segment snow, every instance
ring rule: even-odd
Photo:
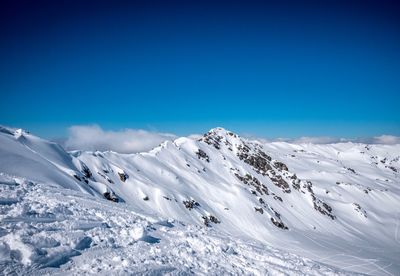
[[[0,239],[0,270],[5,274],[11,273],[24,274],[61,273],[76,274],[110,272],[117,274],[183,272],[190,273],[232,273],[279,274],[286,271],[295,274],[309,273],[316,275],[327,275],[341,273],[339,269],[316,263],[310,260],[276,250],[267,246],[222,235],[212,229],[194,225],[187,225],[174,220],[167,221],[156,217],[148,217],[137,214],[129,205],[115,203],[61,187],[50,187],[44,184],[34,183],[19,179],[17,183],[12,183],[8,177],[1,175],[1,191],[20,196],[18,202],[10,206],[1,208],[2,232]]]
[[[137,154],[122,154],[111,152],[64,151],[59,145],[39,138],[24,131],[0,127],[0,274],[83,274],[87,273],[144,274],[174,274],[187,273],[210,274],[329,275],[359,273],[375,275],[397,275],[400,270],[399,222],[400,216],[400,145],[371,145],[347,143],[325,145],[291,144],[283,142],[267,143],[246,140],[222,128],[213,129],[199,140],[184,137],[165,142],[151,151]]]

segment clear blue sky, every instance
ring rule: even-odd
[[[385,134],[400,135],[400,5],[394,1],[161,1],[2,1],[0,11],[0,124],[25,128],[42,136],[62,136],[69,125],[96,123],[107,129],[138,128],[172,132],[178,134],[200,133],[220,125],[238,132],[270,137],[287,137],[324,135],[347,137],[358,137]]]

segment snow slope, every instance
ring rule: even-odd
[[[0,271],[28,273],[74,273],[116,270],[123,274],[135,272],[162,273],[199,273],[272,274],[285,272],[291,274],[330,274],[355,272],[376,275],[398,275],[400,270],[400,243],[398,239],[400,212],[400,145],[370,145],[349,143],[326,145],[275,143],[264,144],[244,139],[233,133],[220,128],[213,129],[198,140],[183,138],[165,142],[148,153],[120,154],[112,152],[66,152],[59,146],[19,130],[2,127],[0,131],[1,212],[0,245]]]
[[[0,188],[9,196],[6,205],[4,199],[1,206],[0,251],[0,270],[4,275],[13,274],[35,275],[42,274],[73,274],[77,275],[99,273],[125,274],[140,273],[153,275],[162,273],[179,274],[220,274],[225,273],[242,274],[275,275],[285,273],[301,275],[325,275],[344,274],[341,270],[314,262],[308,259],[274,249],[268,246],[223,235],[211,228],[195,225],[187,225],[182,222],[137,214],[131,206],[103,200],[68,189],[36,183],[18,178],[10,178],[3,174],[0,178]]]

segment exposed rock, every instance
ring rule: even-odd
[[[279,201],[283,202],[283,199],[281,197],[274,194],[273,198],[276,200],[280,200]]]
[[[274,164],[275,168],[278,168],[276,169],[281,170],[288,171],[288,166],[287,168],[286,164],[283,163],[278,161],[275,161]]]
[[[83,163],[81,163],[82,167],[82,171],[83,175],[87,178],[91,178],[92,176],[92,174],[89,168]]]
[[[220,222],[220,220],[214,216],[213,215],[209,215],[209,217],[210,221],[216,224],[219,224]]]
[[[288,230],[288,227],[281,221],[279,221],[275,220],[272,216],[271,218],[271,222],[276,226],[279,228],[283,229],[284,230]]]
[[[210,227],[210,224],[211,222],[215,224],[219,224],[220,222],[215,216],[211,215],[207,216],[203,215],[202,218],[203,218],[203,222],[205,226]]]
[[[366,218],[367,218],[367,212],[357,203],[353,203],[353,205],[355,208],[355,210]]]
[[[118,172],[119,177],[122,182],[125,182],[129,177],[129,175],[124,172],[120,173]]]
[[[229,131],[227,133],[228,135],[233,137],[235,138],[239,137],[237,135]]]
[[[367,195],[371,190],[372,192],[372,189],[368,187],[365,189],[364,190],[364,191]]]
[[[239,151],[237,154],[238,157],[246,163],[253,167],[256,172],[269,177],[274,184],[282,189],[286,193],[290,193],[291,191],[288,183],[283,179],[281,175],[277,175],[277,173],[272,169],[271,162],[272,158],[260,149],[256,153],[252,153],[250,147],[245,144],[238,146]],[[284,163],[277,161],[274,162],[274,167],[281,171],[288,171],[287,167]]]
[[[294,179],[296,180],[292,180],[292,186],[295,190],[299,191],[300,189],[300,180],[298,179]]]
[[[356,174],[355,170],[351,168],[348,168],[346,169],[355,174]]]
[[[194,200],[192,198],[191,200],[187,200],[183,201],[183,203],[187,209],[192,210],[192,209],[200,206],[200,204]]]
[[[316,197],[314,192],[312,188],[312,183],[311,181],[307,181],[305,185],[305,186],[310,194],[313,202],[313,206],[315,210],[316,210],[322,214],[327,216],[331,218],[333,220],[336,218],[332,213],[333,210],[331,206],[321,200]]]
[[[238,157],[246,163],[253,167],[257,172],[263,175],[266,175],[268,171],[272,170],[272,168],[270,164],[271,159],[272,158],[264,153],[264,152],[260,151],[256,154],[249,154],[249,148],[246,144],[245,146],[240,146],[238,147],[239,151],[237,154]]]
[[[206,216],[202,216],[203,222],[205,226],[209,227],[210,225],[210,221],[208,217]]]
[[[278,175],[270,177],[271,181],[277,186],[281,188],[285,193],[290,193],[291,191],[291,190],[288,183],[283,179],[281,175]]]
[[[279,219],[281,219],[281,215],[272,208],[271,208],[274,212],[275,216]]]
[[[263,184],[255,177],[249,174],[244,175],[246,176],[241,176],[237,173],[235,173],[235,175],[238,179],[244,183],[244,184],[249,185],[255,188],[257,192],[258,192],[262,195],[265,193],[267,196],[269,193],[268,188]]]
[[[115,202],[119,202],[119,199],[113,194],[115,193],[110,192],[106,191],[108,192],[103,193],[103,196],[108,200]]]
[[[199,149],[198,150],[196,153],[197,157],[200,159],[202,159],[208,162],[210,162],[209,156],[208,156],[203,150]]]
[[[220,143],[223,138],[222,136],[218,135],[214,132],[212,131],[207,132],[209,133],[204,134],[204,135],[200,140],[210,145],[215,146],[213,147],[219,150],[221,148]]]

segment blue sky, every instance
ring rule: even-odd
[[[73,125],[97,124],[106,129],[132,128],[174,133],[180,135],[204,132],[213,127],[221,126],[240,133],[269,137],[323,136],[348,137],[364,137],[385,134],[400,135],[400,5],[393,1],[278,1],[271,2],[241,1],[97,1],[2,1],[0,12],[0,124],[25,128],[37,134],[50,137],[67,135],[66,129]]]

